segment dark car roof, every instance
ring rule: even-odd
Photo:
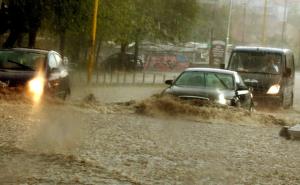
[[[284,48],[280,48],[264,47],[248,46],[237,46],[232,50],[235,51],[242,51],[257,52],[261,52],[274,53],[278,53],[282,54],[287,53],[291,53],[291,50],[289,49]]]
[[[17,51],[28,52],[32,52],[37,53],[46,54],[50,52],[49,50],[38,49],[24,48],[13,48],[9,49],[1,49],[1,51]]]
[[[222,69],[214,68],[188,68],[184,71],[196,71],[207,72],[222,73],[226,74],[230,74],[234,75],[236,72],[234,71]]]

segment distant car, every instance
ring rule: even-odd
[[[171,86],[163,91],[163,94],[168,94],[173,95],[185,100],[205,100],[214,102],[225,105],[240,107],[242,107],[249,110],[253,110],[253,106],[251,90],[245,85],[242,79],[237,72],[227,70],[210,68],[188,68],[183,72],[179,75],[175,81],[171,80],[167,80],[166,83]]]
[[[134,54],[130,53],[126,53],[123,62],[121,62],[121,53],[117,53],[112,55],[111,55],[104,60],[100,65],[101,70],[112,71],[117,71],[115,70],[124,71],[131,71],[136,70],[138,71],[143,69],[143,62],[140,56],[138,58],[136,64],[134,58]]]
[[[281,106],[285,108],[289,108],[293,105],[294,93],[295,70],[294,57],[293,52],[288,49],[277,48],[261,47],[238,46],[233,49],[229,62],[228,69],[236,71],[240,74],[247,86],[252,87],[253,89],[254,102],[261,105],[274,105]]]
[[[35,49],[19,48],[15,48],[11,49],[0,49],[0,81],[4,84],[9,87],[23,87],[30,93],[34,96],[41,96],[46,93],[58,96],[64,99],[70,94],[70,88],[69,75],[63,60],[61,56],[58,52],[52,51]]]

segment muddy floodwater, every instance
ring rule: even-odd
[[[242,110],[238,111],[216,107],[204,108],[194,114],[179,111],[186,108],[193,112],[194,108],[183,104],[177,104],[167,99],[162,100],[149,97],[153,94],[159,93],[165,86],[147,86],[75,87],[71,99],[66,102],[54,101],[46,101],[37,106],[19,98],[11,99],[0,99],[0,184],[173,184],[271,184],[300,184],[300,142],[287,140],[278,136],[282,124],[293,124],[300,120],[300,100],[298,95],[300,91],[300,76],[297,72],[296,79],[294,108],[290,110],[268,110],[260,111],[250,114]],[[95,94],[89,99],[84,99],[89,93]]]

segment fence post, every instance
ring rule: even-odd
[[[96,84],[98,84],[99,76],[99,70],[97,70],[96,75]]]
[[[106,72],[103,72],[103,84],[106,84]]]
[[[123,73],[123,84],[126,84],[126,75],[127,75],[125,70]]]
[[[164,73],[163,75],[163,79],[162,83],[164,83],[166,79],[166,75]]]
[[[155,84],[156,78],[156,73],[154,73],[153,78],[153,84]]]
[[[117,84],[119,84],[119,71],[117,71]]]
[[[113,73],[114,72],[110,71],[110,84],[112,84],[113,78]]]
[[[137,71],[134,71],[132,79],[132,84],[135,84],[136,72]]]
[[[142,84],[146,83],[145,82],[145,72],[143,72]]]

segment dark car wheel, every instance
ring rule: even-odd
[[[58,92],[58,97],[64,100],[68,99],[68,98],[71,94],[70,83],[69,78],[66,78],[66,79],[62,81],[59,87]]]

